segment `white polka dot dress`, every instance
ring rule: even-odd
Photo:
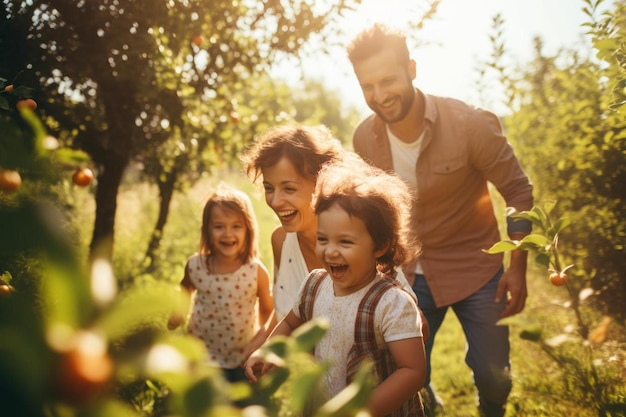
[[[243,265],[233,273],[223,274],[213,274],[208,272],[204,256],[195,255],[188,260],[188,269],[190,278],[196,290],[193,297],[188,329],[190,333],[203,340],[209,353],[209,359],[223,368],[236,368],[244,361],[243,352],[255,333],[258,320],[256,312],[257,290],[257,272],[258,264],[255,262]]]

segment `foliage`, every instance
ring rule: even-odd
[[[142,415],[203,416],[279,415],[282,405],[274,400],[274,394],[289,377],[294,388],[287,407],[297,413],[309,404],[308,399],[317,388],[326,368],[315,365],[309,352],[326,331],[325,323],[312,321],[289,337],[269,344],[266,351],[283,367],[265,377],[252,388],[247,384],[226,384],[219,369],[206,362],[206,350],[201,340],[182,332],[168,332],[163,324],[170,312],[187,308],[189,300],[173,290],[173,285],[143,282],[118,291],[111,263],[96,252],[89,262],[81,262],[74,245],[60,226],[65,222],[52,201],[44,202],[37,192],[41,184],[56,179],[46,173],[82,157],[80,152],[72,153],[46,150],[42,144],[47,135],[38,118],[29,110],[21,110],[23,129],[15,126],[14,114],[0,114],[10,119],[8,132],[23,132],[17,138],[8,133],[0,142],[3,150],[16,140],[23,141],[24,154],[14,154],[18,161],[31,161],[26,165],[13,167],[29,174],[26,182],[16,190],[0,192],[0,226],[3,231],[0,248],[1,260],[23,257],[37,283],[31,291],[24,287],[20,271],[15,271],[10,263],[0,262],[2,284],[11,284],[0,295],[0,331],[3,336],[0,348],[0,410],[2,415],[55,416],[138,416]],[[318,404],[319,416],[327,416],[335,410],[345,410],[347,415],[357,414],[364,407],[370,387],[370,369],[364,367],[355,382],[331,402]],[[292,372],[298,362],[310,363],[305,373]]]
[[[176,149],[157,148],[155,153],[146,153],[143,165],[147,179],[156,178],[159,191],[159,211],[155,228],[146,252],[146,272],[151,272],[159,268],[164,259],[159,251],[164,228],[168,217],[171,200],[175,191],[185,192],[208,172],[215,176],[225,167],[240,168],[239,157],[243,148],[259,133],[278,123],[324,124],[339,138],[347,142],[358,119],[357,111],[349,107],[344,109],[335,91],[328,91],[320,81],[305,81],[301,87],[288,88],[285,84],[263,75],[246,80],[242,89],[234,92],[231,101],[237,105],[221,123],[219,129],[221,137],[213,137],[208,145],[199,135],[191,133],[192,141],[197,146],[186,146],[180,142],[166,142],[171,146],[177,146]],[[207,129],[211,122],[209,118],[204,118],[202,129]],[[205,114],[210,111],[207,107]]]
[[[616,1],[613,12],[606,12],[598,19],[598,10],[604,0],[585,0],[585,6],[583,10],[590,20],[582,26],[589,27],[589,32],[598,59],[606,64],[605,70],[607,89],[611,94],[607,97],[609,109],[615,110],[616,114],[623,117],[626,113],[626,15],[622,12],[626,3],[622,0]]]
[[[302,0],[285,3],[272,0],[242,1],[160,0],[156,1],[128,0],[102,2],[54,0],[17,1],[2,0],[1,6],[4,12],[0,21],[0,73],[6,74],[14,85],[42,85],[35,95],[47,125],[64,144],[84,150],[91,158],[97,171],[96,208],[91,248],[100,247],[110,259],[112,252],[117,192],[126,168],[134,161],[144,164],[160,183],[170,187],[166,175],[189,165],[191,169],[200,169],[203,155],[232,147],[232,152],[220,152],[220,156],[229,159],[237,153],[230,120],[241,102],[239,92],[250,86],[249,80],[262,73],[282,54],[296,54],[310,37],[320,33],[333,18],[359,4],[360,0],[334,0],[323,4]],[[213,158],[203,159],[210,164]]]
[[[586,56],[582,47],[576,51],[562,50],[551,56],[544,54],[542,40],[535,39],[535,57],[529,64],[517,71],[505,64],[506,44],[502,38],[502,19],[494,19],[493,55],[487,66],[494,71],[507,90],[506,102],[511,113],[502,118],[507,136],[514,145],[524,167],[533,181],[536,201],[557,200],[563,212],[575,213],[578,220],[562,233],[572,243],[560,251],[564,259],[576,260],[586,285],[601,293],[594,300],[596,307],[622,321],[626,320],[626,282],[622,278],[626,272],[626,259],[624,255],[626,236],[626,167],[626,124],[616,83],[620,84],[624,78],[624,61],[620,58],[624,43],[624,1],[616,1],[613,10],[604,11],[604,20],[589,22],[591,36],[601,62],[591,56]],[[592,19],[602,1],[584,0],[584,10]]]
[[[564,266],[560,256],[560,250],[564,244],[559,234],[570,224],[566,216],[555,219],[553,213],[555,203],[548,203],[541,207],[535,206],[530,211],[518,212],[512,209],[508,216],[514,219],[524,219],[532,222],[534,228],[533,233],[518,241],[506,240],[498,242],[485,252],[493,254],[515,250],[521,250],[535,253],[537,263],[550,271],[550,279],[553,285],[566,287],[568,301],[563,304],[564,309],[573,316],[573,325],[566,326],[565,331],[556,335],[547,335],[542,324],[533,318],[520,315],[502,320],[501,323],[521,326],[520,337],[537,344],[561,369],[564,383],[569,387],[568,395],[577,400],[581,407],[586,407],[597,412],[597,416],[606,416],[614,413],[626,413],[626,393],[622,388],[618,388],[623,377],[622,373],[626,362],[626,356],[615,348],[619,346],[617,341],[611,341],[608,336],[611,319],[608,315],[592,328],[593,311],[584,308],[593,297],[597,296],[597,292],[581,283],[579,277],[573,274],[572,265]]]

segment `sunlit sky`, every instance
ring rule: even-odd
[[[515,65],[527,63],[533,55],[533,38],[538,35],[544,42],[544,53],[551,53],[561,48],[579,48],[591,56],[589,40],[584,36],[585,28],[580,25],[589,19],[581,10],[585,4],[582,0],[443,0],[434,19],[427,22],[421,31],[420,37],[426,44],[410,50],[417,63],[416,86],[428,93],[453,97],[479,105],[497,107],[497,102],[483,103],[476,87],[478,78],[477,65],[488,58],[491,47],[489,35],[492,31],[492,18],[499,12],[504,20],[504,39],[510,54],[509,62]],[[306,77],[323,79],[331,89],[340,91],[345,100],[357,106],[362,113],[367,113],[359,88],[343,48],[339,48],[330,56],[319,55],[306,60],[302,71]],[[421,0],[364,0],[356,14],[345,19],[343,26],[349,32],[348,40],[377,19],[401,28],[405,28],[407,16],[416,16],[415,4],[425,3]],[[281,68],[277,74],[291,74],[288,78],[302,73],[293,70],[293,62],[290,67]],[[489,94],[497,98],[498,94]]]

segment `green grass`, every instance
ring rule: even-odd
[[[507,415],[519,417],[542,417],[565,416],[590,417],[599,415],[589,407],[589,403],[582,403],[576,400],[576,395],[585,395],[578,392],[566,375],[572,376],[573,370],[566,365],[554,362],[532,342],[519,338],[519,327],[511,326],[511,358],[513,381],[513,388],[507,408]],[[465,348],[465,339],[460,325],[453,312],[449,311],[437,336],[432,357],[432,380],[445,405],[443,416],[454,416],[473,417],[478,415],[475,403],[475,393],[471,377],[471,371],[464,362]],[[573,321],[570,310],[563,307],[567,292],[564,287],[553,287],[548,281],[546,272],[530,266],[528,277],[529,296],[523,315],[538,321],[551,332],[565,331]],[[626,374],[626,347],[623,330],[614,326],[611,336],[614,340],[604,349],[617,349],[612,352],[617,361],[621,360],[621,376],[616,376],[616,381],[625,380]],[[585,351],[572,344],[572,355],[579,355]],[[623,403],[626,396],[625,387],[621,384],[622,388],[618,388]]]

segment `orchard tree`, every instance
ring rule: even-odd
[[[563,255],[576,266],[570,273],[580,279],[571,279],[571,285],[578,291],[587,286],[594,288],[596,305],[605,312],[625,321],[626,283],[623,279],[626,269],[624,246],[626,239],[626,123],[624,118],[625,52],[626,21],[623,14],[625,1],[616,2],[613,9],[605,12],[602,19],[596,20],[600,1],[584,0],[584,10],[592,21],[584,26],[590,28],[594,50],[590,42],[586,54],[583,47],[575,51],[563,50],[553,55],[545,54],[541,40],[535,39],[535,58],[518,72],[502,63],[506,50],[499,26],[504,22],[495,18],[494,53],[489,68],[495,70],[507,90],[507,101],[511,112],[503,120],[507,135],[514,144],[535,186],[535,201],[556,200],[558,210],[574,215],[573,223],[563,234],[564,239],[575,243],[562,250]],[[604,61],[599,62],[593,52]]]
[[[143,170],[149,179],[155,179],[159,192],[159,208],[155,226],[148,244],[143,265],[149,271],[156,267],[155,261],[161,257],[159,250],[164,228],[168,218],[171,199],[175,191],[184,191],[205,173],[224,166],[239,168],[239,157],[243,149],[256,135],[278,123],[325,124],[342,142],[347,142],[359,117],[356,109],[342,102],[336,91],[328,90],[321,81],[303,80],[300,87],[290,87],[282,80],[274,80],[267,75],[261,74],[259,76],[242,80],[233,89],[230,85],[223,86],[228,92],[219,89],[223,102],[218,106],[212,101],[207,103],[199,100],[191,100],[187,107],[186,122],[182,128],[168,129],[169,139],[161,142],[159,146],[142,153]],[[215,109],[227,109],[218,115]]]
[[[100,250],[103,257],[111,258],[112,254],[117,192],[124,173],[132,161],[142,161],[145,152],[197,146],[199,153],[211,148],[208,144],[200,145],[199,140],[215,141],[221,133],[196,127],[204,120],[198,110],[210,109],[208,116],[216,128],[236,110],[229,96],[239,88],[245,88],[245,80],[264,72],[280,54],[297,54],[310,37],[320,33],[333,17],[359,4],[361,0],[336,0],[323,3],[303,0],[285,3],[272,0],[256,1],[144,0],[105,0],[98,2],[79,0],[41,0],[19,1],[2,0],[3,13],[0,24],[0,73],[14,85],[42,86],[34,96],[46,124],[66,145],[84,150],[92,159],[97,176],[95,190],[96,210],[91,247],[92,251]]]

